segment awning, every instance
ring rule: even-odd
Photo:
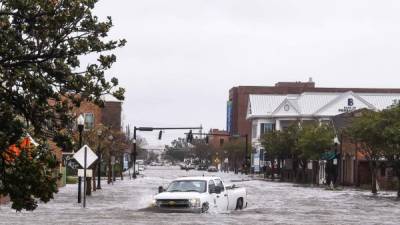
[[[323,160],[332,160],[336,158],[336,153],[333,151],[326,151],[328,152],[324,152],[323,155],[322,153],[320,158]]]

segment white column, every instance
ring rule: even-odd
[[[281,130],[281,126],[280,121],[279,119],[276,119],[275,124],[275,129],[278,130],[276,131]]]

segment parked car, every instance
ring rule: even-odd
[[[209,172],[218,172],[218,169],[214,166],[209,166],[207,170]]]
[[[191,170],[195,169],[195,165],[193,164],[190,164],[186,165],[186,168],[190,170]]]
[[[185,170],[186,168],[186,164],[182,163],[179,164],[179,165],[182,170]]]
[[[239,188],[234,185],[226,186],[219,177],[187,177],[174,180],[169,184],[168,188],[159,187],[159,194],[156,195],[153,200],[153,207],[163,211],[188,212],[199,212],[204,213],[211,209],[222,210],[220,211],[233,210],[240,210],[247,207],[247,192],[245,188]]]
[[[204,171],[208,169],[209,168],[205,165],[199,165],[197,168],[197,170],[204,170]]]

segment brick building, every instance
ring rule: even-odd
[[[224,165],[223,166],[226,157],[221,150],[224,146],[224,145],[230,141],[229,137],[229,133],[227,131],[216,129],[211,129],[208,134],[213,134],[209,136],[208,145],[209,143],[210,148],[216,151],[216,155],[213,155],[212,162],[213,165],[220,169],[222,169]]]
[[[102,124],[113,129],[117,130],[121,130],[122,114],[122,102],[112,97],[107,96],[104,103],[104,107],[102,108],[90,102],[82,102],[79,108],[77,108],[73,111],[76,115],[83,114],[85,121],[85,129],[91,129],[97,125]]]
[[[229,142],[229,137],[225,135],[229,135],[230,134],[226,131],[217,129],[211,129],[209,133],[213,135],[209,136],[209,146],[210,146],[214,149],[218,149],[223,147],[225,143]],[[216,136],[213,136],[214,134]],[[217,136],[220,135],[222,136]],[[226,136],[223,136],[224,135]]]
[[[251,137],[251,121],[246,120],[249,95],[262,95],[264,94],[277,95],[300,94],[306,92],[338,92],[342,93],[351,91],[357,93],[400,93],[400,89],[367,88],[343,88],[321,87],[317,87],[310,77],[309,82],[279,82],[274,85],[276,86],[240,86],[234,87],[229,90],[229,98],[227,104],[227,131],[231,134],[238,134],[242,135],[247,134]]]
[[[340,114],[332,118],[333,124],[338,133],[340,141],[340,145],[337,151],[340,157],[339,162],[339,171],[338,178],[340,183],[344,185],[358,186],[371,185],[371,172],[369,168],[369,162],[363,153],[361,145],[348,138],[343,130],[347,128],[355,118],[361,116],[365,109],[357,110],[357,111]],[[386,166],[386,161],[382,159],[380,162],[380,170],[377,174],[378,185],[383,189],[391,189],[395,188],[396,179],[390,167]]]

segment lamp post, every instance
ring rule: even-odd
[[[101,157],[100,146],[100,142],[102,134],[102,130],[98,130],[97,133],[99,143],[98,144],[97,154],[98,158],[97,167],[97,174],[98,178],[97,185],[97,189],[101,189],[101,159],[102,161]]]
[[[114,178],[114,159],[115,161],[113,149],[114,141],[113,143],[114,137],[111,135],[110,134],[108,138],[111,143],[111,149],[109,162],[109,166],[111,166],[111,177],[110,175],[110,171],[109,174],[109,181],[110,179],[113,184]]]
[[[83,147],[82,146],[82,134],[84,127],[84,118],[81,113],[81,115],[77,118],[77,125],[79,133],[79,148]],[[81,189],[82,177],[79,177],[78,180],[78,203],[81,203]]]
[[[335,167],[334,182],[335,186],[336,184],[338,178],[339,172],[339,162],[341,155],[340,157],[340,153],[338,156],[338,145],[340,144],[339,140],[337,136],[336,135],[334,139],[335,151],[335,157],[337,158],[335,158],[333,163]]]
[[[133,172],[132,177],[134,179],[136,179],[136,157],[137,153],[136,148],[137,148],[136,143],[136,131],[137,129],[135,125],[134,129],[133,140],[133,146],[132,157],[133,165],[132,163],[133,168]]]
[[[224,153],[225,158],[224,161],[224,169],[225,171],[223,172],[229,172],[229,162],[228,155],[228,151],[225,150]]]

